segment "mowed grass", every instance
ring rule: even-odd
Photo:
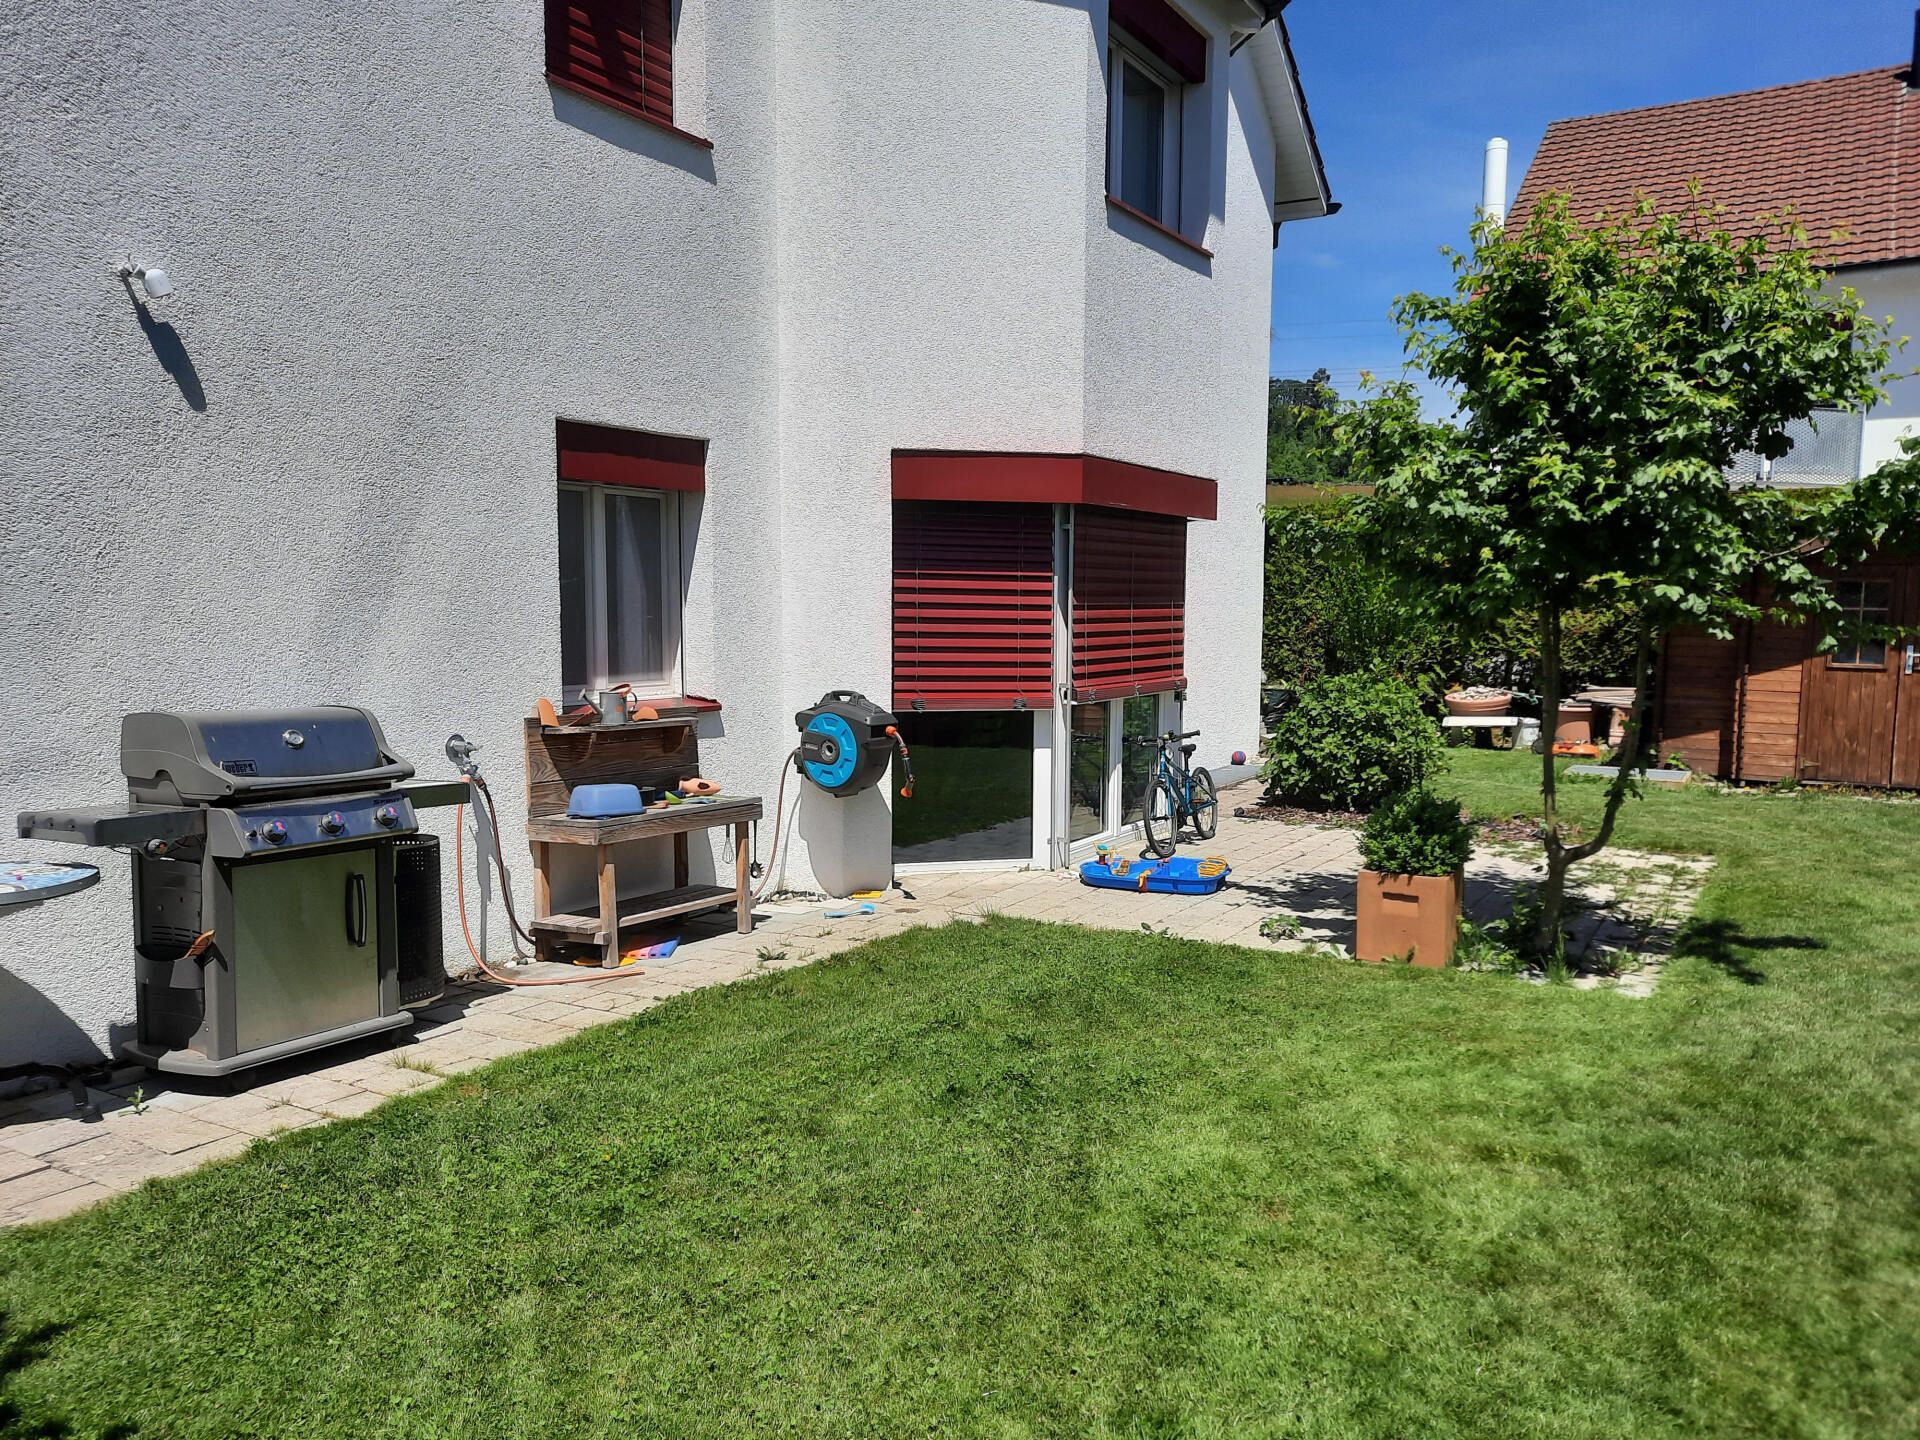
[[[0,1236],[0,1286],[14,1423],[169,1436],[1895,1436],[1920,1431],[1920,1090],[1914,1030],[1920,979],[1920,808],[1843,799],[1656,794],[1631,813],[1622,842],[1716,854],[1701,935],[1649,1000],[1008,921],[909,933],[801,971],[677,1000],[635,1020],[485,1069],[360,1120],[299,1133],[53,1226]],[[1455,758],[1454,784],[1487,814],[1527,808],[1525,760],[1471,753]]]

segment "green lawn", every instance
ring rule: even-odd
[[[1878,1437],[1920,1433],[1920,886],[1920,808],[1851,800],[1656,794],[1629,814],[1622,842],[1715,853],[1703,934],[1646,1002],[1483,975],[1378,968],[1008,921],[909,934],[801,971],[676,1001],[633,1021],[482,1070],[360,1120],[297,1134],[54,1226],[0,1236],[1,1358],[21,1435],[133,1426],[141,1436],[1109,1435]],[[1457,751],[1455,783],[1488,814],[1526,808],[1525,758]]]

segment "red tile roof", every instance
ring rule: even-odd
[[[1689,179],[1700,180],[1703,198],[1724,206],[1726,226],[1739,236],[1757,232],[1757,217],[1791,206],[1817,252],[1835,266],[1920,258],[1920,92],[1908,88],[1903,66],[1640,109],[1552,122],[1522,184],[1514,210],[1525,211],[1550,190],[1571,194],[1575,218],[1589,221],[1599,210],[1622,210],[1644,191],[1662,212],[1687,208]]]

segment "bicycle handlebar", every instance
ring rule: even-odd
[[[1197,737],[1201,732],[1197,731],[1183,732],[1174,732],[1170,731],[1156,737],[1135,737],[1126,742],[1134,746],[1144,748],[1154,748],[1181,740]]]

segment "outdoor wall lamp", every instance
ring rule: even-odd
[[[165,298],[174,292],[175,287],[167,271],[159,267],[134,267],[130,262],[118,271],[118,277],[124,282],[139,281],[147,297],[156,300]]]

